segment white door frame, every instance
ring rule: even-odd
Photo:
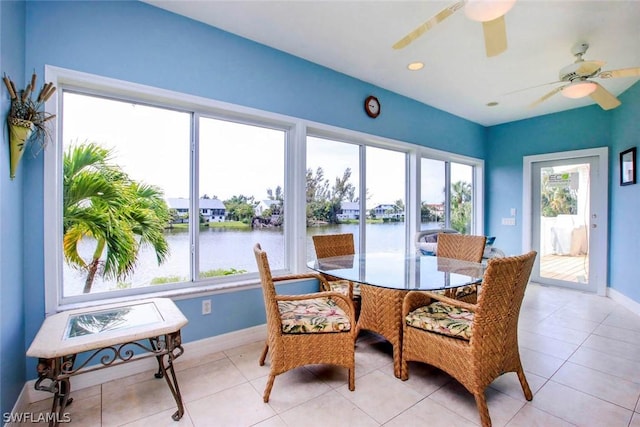
[[[608,147],[551,153],[523,157],[523,195],[522,218],[522,249],[523,253],[531,250],[532,246],[532,163],[538,162],[586,157],[598,157],[598,176],[590,182],[594,197],[591,202],[592,206],[591,214],[596,214],[596,219],[591,218],[588,225],[590,227],[594,224],[598,227],[590,229],[589,258],[598,261],[591,263],[590,275],[595,282],[598,295],[607,296],[608,250]]]

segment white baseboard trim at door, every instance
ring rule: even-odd
[[[184,354],[177,360],[176,364],[193,360],[203,360],[208,355],[259,341],[266,341],[266,324],[256,326],[183,344]],[[158,366],[155,357],[148,357],[111,367],[77,375],[72,378],[72,391],[83,389],[150,370],[157,370]],[[27,410],[29,404],[52,397],[52,393],[40,391],[34,389],[35,379],[26,382],[14,406],[14,412],[23,412]]]
[[[609,297],[614,301],[620,304],[634,313],[640,317],[640,303],[635,301],[631,299],[625,295],[614,289],[609,287],[607,289]]]

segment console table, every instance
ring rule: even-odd
[[[154,298],[144,300],[72,310],[55,314],[46,318],[27,352],[27,356],[38,358],[36,389],[54,393],[49,426],[57,426],[61,420],[69,419],[64,415],[65,407],[73,401],[69,397],[71,389],[70,378],[75,375],[114,366],[148,357],[156,357],[158,364],[157,378],[164,377],[177,405],[177,410],[172,416],[173,420],[178,421],[184,414],[184,407],[173,364],[174,360],[183,354],[180,330],[188,321],[183,314],[169,298]],[[87,353],[87,357],[74,367],[79,353]]]

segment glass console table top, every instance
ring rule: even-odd
[[[110,309],[100,310],[92,312],[77,314],[69,316],[65,333],[63,339],[69,339],[81,336],[100,333],[112,330],[136,327],[155,323],[163,320],[159,312],[154,303],[145,303],[121,307],[117,307]]]
[[[134,341],[147,339],[178,331],[189,322],[170,298],[152,298],[138,301],[116,303],[95,307],[82,308],[56,313],[46,317],[27,352],[27,356],[50,359]]]

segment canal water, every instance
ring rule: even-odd
[[[257,271],[253,250],[254,243],[259,243],[267,251],[272,269],[282,268],[284,264],[284,243],[282,230],[275,228],[264,228],[249,230],[233,230],[214,228],[203,228],[200,232],[200,272],[221,268],[251,271]],[[105,281],[97,276],[92,288],[92,293],[112,290],[119,288],[148,286],[152,280],[167,279],[171,282],[188,280],[190,264],[190,248],[189,235],[186,230],[168,230],[166,236],[171,252],[169,258],[159,266],[153,248],[145,247],[141,249],[135,272],[120,283]],[[404,248],[404,223],[376,223],[367,225],[367,251],[403,252]],[[308,260],[313,259],[315,255],[311,236],[317,234],[352,233],[358,237],[358,224],[341,224],[339,225],[308,227],[306,255]],[[64,264],[65,296],[82,295],[85,274],[72,269]],[[85,242],[85,247],[80,249],[82,253],[90,253],[94,246],[89,242]],[[438,228],[437,223],[422,224],[422,228]]]

